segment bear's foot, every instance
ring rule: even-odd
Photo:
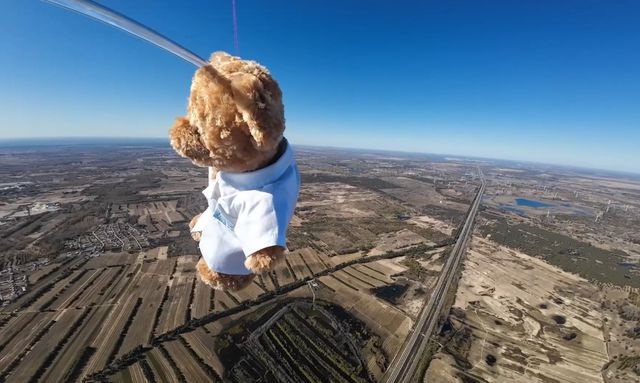
[[[245,267],[254,273],[259,274],[267,272],[271,270],[280,262],[285,259],[284,248],[280,246],[274,246],[265,248],[254,253],[245,260]]]
[[[235,291],[240,290],[250,285],[255,276],[254,274],[244,275],[232,275],[215,272],[209,268],[203,258],[201,258],[197,264],[198,275],[201,281],[216,290],[228,290]]]

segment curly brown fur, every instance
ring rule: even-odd
[[[284,248],[279,246],[274,246],[265,248],[254,253],[245,260],[245,267],[257,275],[271,270],[280,262],[285,258],[284,253]]]
[[[210,64],[197,70],[193,78],[188,106],[188,123],[195,128],[203,145],[208,149],[211,165],[221,170],[235,172],[245,172],[263,167],[275,157],[285,129],[284,109],[281,91],[277,83],[265,68],[253,61],[242,60],[223,52],[216,52],[211,57]]]
[[[191,231],[195,225],[200,217],[202,213],[200,213],[192,218],[189,224],[189,227]],[[191,232],[191,236],[194,240],[199,242],[201,238],[201,232]]]
[[[229,172],[248,172],[267,166],[277,158],[278,151],[283,149],[283,134],[285,127],[284,109],[281,90],[266,68],[252,61],[242,60],[223,52],[216,52],[211,56],[209,64],[198,69],[193,77],[187,115],[177,119],[170,133],[171,145],[180,155],[191,159],[196,165],[213,167],[210,176],[215,176],[216,169]],[[197,266],[201,280],[216,289],[239,290],[249,285],[255,275],[228,275],[210,270],[201,258]],[[250,270],[259,273],[272,269],[276,263],[284,258],[284,247],[269,247],[252,254],[244,263]],[[194,239],[199,240],[202,233],[191,233]],[[197,217],[190,222],[190,228],[196,223]]]
[[[170,141],[171,145],[178,154],[191,160],[195,165],[202,166],[211,166],[212,162],[208,149],[203,144],[197,129],[191,125],[187,119],[183,117],[178,117],[170,131]]]
[[[197,268],[199,277],[202,282],[217,290],[227,290],[236,291],[245,288],[251,284],[255,276],[254,274],[244,275],[232,275],[220,273],[211,270],[207,265],[203,258],[200,258],[197,264]]]

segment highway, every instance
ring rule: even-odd
[[[478,169],[481,183],[455,244],[443,268],[432,295],[428,302],[423,308],[411,334],[390,366],[386,374],[386,382],[390,383],[401,382],[410,382],[416,371],[429,340],[436,329],[446,296],[464,254],[468,241],[472,234],[474,221],[482,199],[486,184],[482,171]]]

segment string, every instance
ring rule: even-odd
[[[238,34],[237,11],[236,13],[236,0],[232,0],[232,11],[233,25],[234,43],[234,47],[236,55],[240,55],[239,43]]]

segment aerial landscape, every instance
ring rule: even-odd
[[[164,140],[95,140],[43,143],[4,141],[0,150],[0,382],[108,381],[119,382],[231,381],[362,382],[640,382],[640,179],[639,175],[518,162],[394,152],[293,146],[302,178],[301,192],[288,237],[286,261],[273,272],[257,277],[249,288],[237,292],[212,290],[197,278],[198,247],[189,234],[188,222],[207,206],[201,192],[207,184],[207,171],[176,155]]]
[[[189,0],[185,1],[45,0],[0,2],[0,314],[0,383],[112,382],[117,383],[640,383],[640,49],[640,1],[333,1]]]

